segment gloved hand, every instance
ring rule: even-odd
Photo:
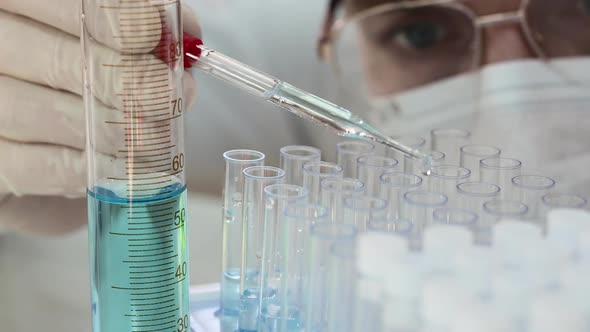
[[[41,233],[61,233],[86,223],[86,185],[85,118],[82,97],[83,86],[82,73],[82,49],[79,41],[81,0],[0,0],[0,7],[0,89],[0,202],[0,231],[7,230]],[[96,143],[106,156],[110,151],[106,150],[120,134],[105,126],[96,135],[101,141]],[[183,7],[184,31],[200,37],[200,28],[196,17],[188,7]],[[185,109],[190,109],[197,91],[192,76],[185,73],[183,78]],[[111,101],[98,113],[118,112],[123,117],[120,104]],[[107,45],[107,51],[116,54],[116,45]],[[114,97],[104,94],[105,100]]]

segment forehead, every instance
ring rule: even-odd
[[[472,8],[477,14],[483,15],[500,12],[510,11],[518,9],[522,1],[523,0],[457,0],[456,3],[462,3],[468,7]],[[411,2],[417,0],[344,0],[345,5],[348,12],[353,13],[376,6],[389,3],[402,2]],[[557,2],[562,0],[553,0]]]

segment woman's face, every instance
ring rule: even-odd
[[[548,56],[590,55],[590,35],[578,31],[590,31],[590,6],[587,0],[530,0],[524,16],[528,24],[524,25],[517,20],[482,26],[478,29],[474,20],[489,15],[509,13],[516,14],[521,6],[521,0],[468,0],[436,5],[418,6],[413,8],[382,10],[355,22],[354,32],[358,57],[371,94],[378,96],[399,92],[467,71],[482,65],[539,56],[539,48]],[[354,14],[373,7],[398,2],[390,0],[345,0],[347,14]]]

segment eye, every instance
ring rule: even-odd
[[[422,50],[434,47],[442,40],[445,38],[446,32],[444,28],[432,22],[415,22],[407,25],[398,30],[394,37],[394,41],[404,47],[404,48]]]

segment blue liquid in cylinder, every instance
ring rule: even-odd
[[[186,187],[179,183],[167,187],[154,196],[132,200],[118,196],[114,191],[99,186],[88,192],[90,258],[93,326],[93,332],[121,332],[130,331],[145,332],[154,331],[175,332],[190,331],[189,320],[189,276],[185,219]]]

